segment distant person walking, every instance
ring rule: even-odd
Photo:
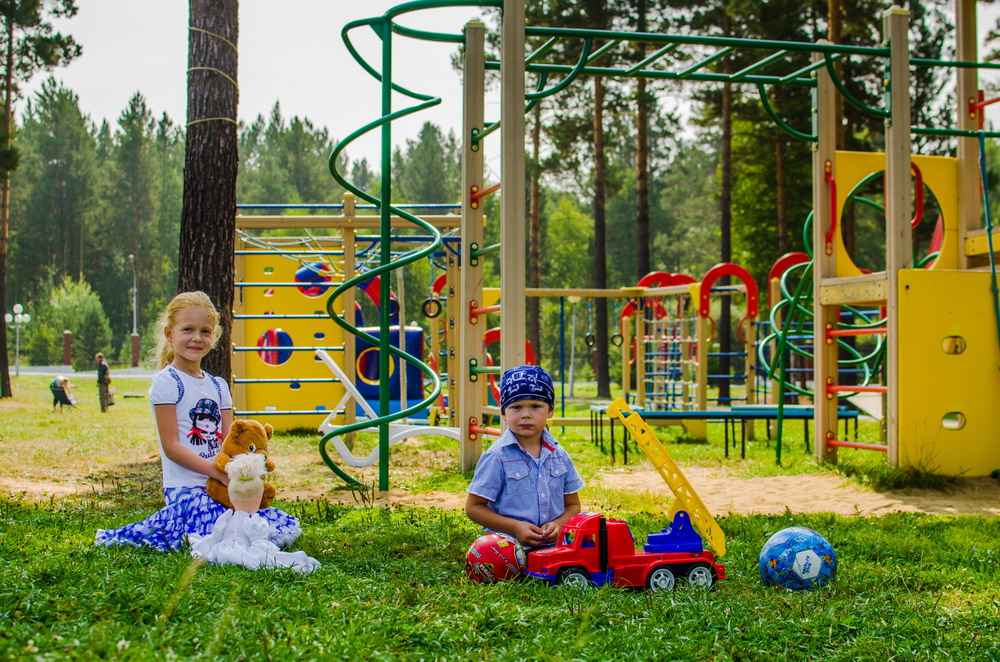
[[[106,361],[102,352],[95,355],[95,361],[97,364],[97,381],[101,411],[107,413],[109,405],[109,386],[111,382],[109,365]]]

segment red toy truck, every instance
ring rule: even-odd
[[[687,512],[678,510],[669,529],[650,535],[647,543],[642,550],[637,550],[630,529],[625,521],[605,517],[596,513],[582,513],[571,518],[563,528],[561,544],[531,552],[528,557],[528,575],[546,581],[550,585],[563,584],[585,586],[602,586],[606,584],[625,587],[646,587],[653,591],[672,590],[678,577],[686,579],[690,585],[707,587],[726,578],[724,565],[716,562],[714,554],[704,549],[701,536],[693,529]]]

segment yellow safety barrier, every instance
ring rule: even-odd
[[[724,534],[705,505],[665,448],[640,415],[634,412],[623,399],[619,398],[608,406],[605,413],[612,418],[618,418],[626,429],[633,437],[662,477],[675,496],[675,501],[671,508],[671,516],[679,510],[686,511],[696,529],[721,558],[726,551]]]

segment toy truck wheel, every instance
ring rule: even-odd
[[[674,574],[667,566],[660,566],[653,569],[650,573],[647,579],[647,586],[652,592],[669,591],[673,590],[676,582]]]
[[[593,585],[585,569],[581,567],[569,567],[561,570],[558,575],[558,584],[578,588],[589,588]]]
[[[705,564],[695,564],[688,569],[686,577],[689,585],[697,587],[703,587],[707,588],[712,586],[714,582],[714,577],[711,568]]]

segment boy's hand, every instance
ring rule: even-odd
[[[556,542],[562,526],[554,521],[544,523],[541,527],[541,531],[543,542]]]
[[[544,539],[543,530],[528,522],[518,521],[513,528],[513,533],[519,542],[526,547],[533,547],[539,545]]]

